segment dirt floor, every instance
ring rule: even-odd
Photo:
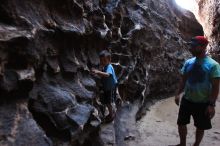
[[[139,122],[131,127],[135,127],[136,124],[136,129],[134,135],[130,136],[130,139],[127,140],[126,145],[127,146],[165,146],[174,145],[179,143],[179,139],[178,134],[176,122],[178,112],[178,108],[179,107],[174,104],[174,98],[172,97],[173,98],[164,99],[157,102],[152,106],[151,107],[149,112],[147,112],[146,116],[142,118]],[[212,119],[213,127],[211,130],[205,132],[205,135],[203,140],[201,146],[220,146],[220,97],[217,102],[216,110],[216,114],[213,120]],[[188,131],[187,142],[188,146],[192,145],[194,141],[194,133],[195,129],[193,125],[193,121],[191,118],[191,123],[188,127]]]

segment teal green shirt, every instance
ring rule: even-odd
[[[187,76],[187,81],[186,81],[184,97],[189,100],[193,102],[200,103],[208,102],[208,99],[212,88],[211,79],[214,78],[220,77],[220,67],[219,63],[218,63],[210,57],[207,56],[201,59],[195,58],[195,57],[188,60],[185,63],[181,70],[181,72],[182,74]]]

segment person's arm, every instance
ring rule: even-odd
[[[183,90],[185,87],[186,82],[187,78],[186,75],[181,75],[181,77],[179,85],[176,96],[175,97],[175,102],[178,106],[179,105],[180,99],[180,95],[183,91]]]
[[[212,88],[211,93],[209,97],[209,105],[206,112],[207,112],[207,117],[208,115],[210,119],[214,117],[215,113],[215,105],[219,92],[219,88],[220,78],[213,78],[212,81]]]
[[[109,77],[111,75],[108,73],[104,72],[94,69],[92,69],[92,73],[96,74],[101,77]]]
[[[209,98],[210,103],[213,104],[211,103],[215,104],[216,101],[219,93],[219,88],[220,78],[213,78],[212,81],[212,89],[211,94]]]

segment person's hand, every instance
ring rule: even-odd
[[[211,119],[214,117],[215,113],[215,107],[211,106],[208,106],[206,110],[206,115]]]
[[[177,106],[179,106],[180,100],[180,95],[176,95],[178,96],[175,96],[175,102]]]
[[[93,68],[92,67],[91,71],[93,74],[97,74],[98,72],[98,70]]]

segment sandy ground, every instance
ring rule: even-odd
[[[174,97],[166,99],[156,102],[156,104],[151,107],[149,112],[147,112],[146,116],[141,119],[137,124],[136,127],[139,135],[135,135],[135,139],[127,142],[127,146],[165,146],[174,145],[179,143],[179,139],[178,134],[176,122],[178,112],[178,108],[179,107],[174,104]],[[217,102],[216,110],[216,114],[213,120],[212,119],[213,128],[210,130],[205,132],[205,135],[203,140],[201,144],[201,146],[220,146],[220,97]],[[190,146],[193,144],[194,140],[194,135],[195,129],[193,125],[193,119],[191,119],[191,123],[188,127],[187,145]]]

